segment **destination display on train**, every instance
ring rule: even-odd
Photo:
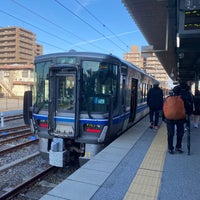
[[[200,9],[196,10],[189,10],[185,11],[184,29],[185,30],[193,30],[200,29]]]

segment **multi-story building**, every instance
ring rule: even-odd
[[[33,64],[35,56],[43,54],[43,47],[36,43],[36,38],[35,34],[27,30],[17,27],[8,27],[6,28],[0,28],[0,89],[3,94],[4,92],[4,96],[23,96],[25,90],[30,90],[34,80],[33,73],[33,68],[34,68]]]
[[[4,65],[21,64],[29,64],[33,63],[35,55],[40,55],[43,53],[43,49],[41,45],[35,43],[36,39],[35,38],[35,34],[27,30],[21,28],[15,27],[9,27],[5,28],[0,28],[0,66]]]
[[[146,57],[142,57],[142,54],[140,50],[139,52],[139,47],[137,46],[132,46],[130,50],[131,51],[124,54],[124,59],[132,63],[142,69],[156,78],[160,83],[161,87],[165,88],[169,88],[168,83],[170,80],[170,79],[160,62],[154,53],[153,53]]]
[[[141,55],[141,51],[140,53],[139,48],[138,46],[131,46],[130,51],[131,52],[128,52],[124,53],[124,54],[123,58],[131,63],[132,63],[138,67],[141,68],[143,67],[143,59]]]

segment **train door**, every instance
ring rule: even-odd
[[[49,127],[52,135],[68,138],[73,138],[78,136],[77,125],[79,115],[78,112],[79,108],[77,102],[77,80],[76,82],[77,73],[76,68],[71,68],[65,67],[67,68],[55,68],[51,71],[49,84],[50,82],[49,93],[50,102],[49,111],[49,121],[50,119]]]
[[[137,103],[137,92],[138,80],[133,78],[132,77],[131,84],[131,99],[130,104],[131,102],[130,109],[130,116],[129,121],[132,122],[134,121],[136,113]]]

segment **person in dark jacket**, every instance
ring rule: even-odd
[[[175,120],[170,120],[166,118],[165,117],[165,121],[167,125],[168,143],[168,151],[171,155],[172,154],[174,153],[173,138],[176,130],[176,135],[177,137],[176,142],[175,151],[179,153],[183,153],[182,146],[182,140],[184,133],[184,125],[186,122],[186,117],[185,119]],[[171,95],[177,96],[181,96],[181,97],[183,100],[184,104],[184,108],[187,115],[193,114],[192,113],[192,111],[193,97],[189,87],[186,82],[181,82],[181,83],[173,88],[173,94]]]
[[[157,81],[155,81],[153,85],[153,88],[150,88],[147,94],[147,103],[149,107],[150,113],[149,112],[150,124],[150,128],[153,128],[153,126],[156,130],[158,127],[159,117],[159,113],[162,109],[163,105],[163,92],[161,88],[159,86],[159,82]]]
[[[173,88],[179,90],[179,94],[181,97],[183,99],[186,111],[187,116],[188,115],[191,115],[193,112],[193,96],[191,92],[190,88],[186,82],[180,82],[180,85],[176,86],[177,87]]]
[[[195,90],[194,103],[194,114],[193,112],[194,116],[194,127],[197,128],[198,128],[199,124],[200,112],[200,91],[199,90]]]

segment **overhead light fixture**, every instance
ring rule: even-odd
[[[180,46],[180,40],[179,33],[177,33],[176,38],[176,47],[179,48]]]

